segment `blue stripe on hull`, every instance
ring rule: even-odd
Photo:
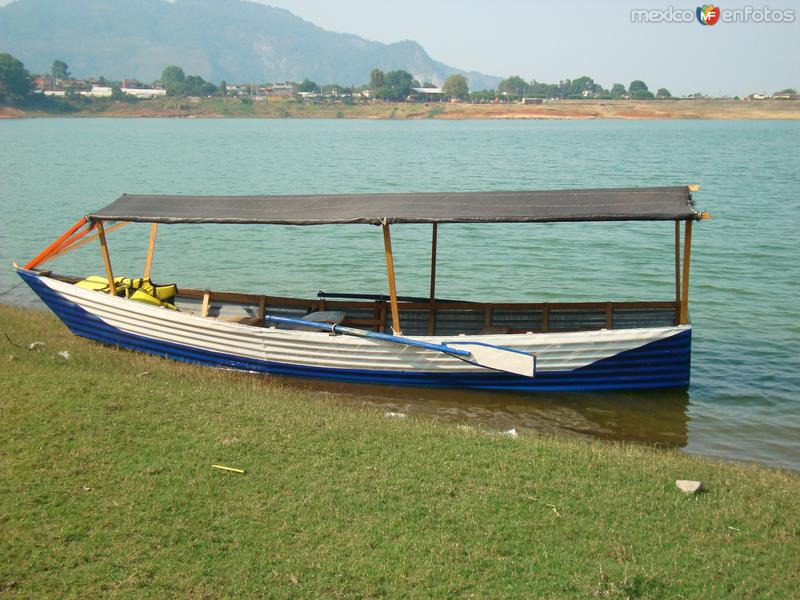
[[[111,326],[46,286],[35,273],[19,270],[19,275],[74,334],[101,342],[187,362],[278,375],[386,385],[532,391],[580,391],[685,388],[690,384],[691,331],[687,330],[665,339],[653,342],[571,371],[539,372],[534,379],[491,371],[476,373],[437,373],[410,371],[401,372],[304,366],[251,359],[148,338],[128,333]]]

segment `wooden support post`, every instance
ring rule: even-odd
[[[437,242],[438,228],[437,223],[433,223],[432,228],[431,265],[429,307],[428,335],[435,335],[436,313],[435,299],[437,248]]]
[[[150,236],[145,264],[143,272],[143,279],[149,280],[151,276],[151,272],[154,249],[158,224],[152,222],[151,227]]]
[[[395,276],[394,266],[389,225],[385,221],[382,226],[386,260],[387,272],[389,287],[392,321],[392,330],[395,335],[401,335],[402,331],[400,326],[399,315],[399,311],[397,299]]]
[[[259,299],[258,313],[257,315],[259,322],[263,321],[266,315],[266,304],[267,300],[266,296],[262,295]]]
[[[688,305],[689,283],[691,244],[692,224],[692,220],[686,220],[685,229],[683,263],[682,284],[681,313],[680,324],[688,324]]]
[[[675,220],[675,246],[674,250],[675,258],[675,309],[675,324],[680,324],[681,285],[681,276],[680,271],[681,267],[680,250],[680,220]]]
[[[211,296],[211,292],[207,290],[203,293],[201,308],[201,317],[207,317],[209,312]]]
[[[386,310],[385,301],[380,303],[379,315],[378,320],[379,320],[378,331],[381,332],[385,332],[386,320]]]
[[[109,254],[107,244],[103,223],[102,221],[97,221],[98,237],[100,242],[103,259],[109,284],[109,294],[113,296],[116,295],[116,288]]]

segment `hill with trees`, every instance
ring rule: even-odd
[[[19,58],[31,72],[47,72],[55,58],[66,61],[75,77],[104,76],[111,79],[132,78],[147,82],[158,79],[165,64],[175,64],[212,82],[299,81],[308,78],[321,84],[365,84],[370,70],[376,66],[387,73],[404,69],[420,81],[431,81],[441,84],[452,74],[464,74],[474,88],[494,88],[501,79],[473,72],[465,72],[432,59],[418,43],[407,40],[389,44],[372,41],[353,35],[327,31],[283,9],[239,0],[33,0],[18,0],[0,8],[0,49]]]

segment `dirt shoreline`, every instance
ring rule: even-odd
[[[283,99],[246,103],[231,99],[170,99],[130,102],[94,102],[67,112],[46,112],[39,110],[0,106],[0,119],[64,117],[87,118],[336,118],[412,120],[423,119],[467,120],[471,119],[526,120],[534,119],[557,120],[619,119],[636,120],[708,119],[737,120],[800,120],[800,101],[769,100],[745,102],[734,100],[662,100],[658,101],[568,100],[529,105],[515,104],[402,103],[372,102],[360,104],[297,102]]]

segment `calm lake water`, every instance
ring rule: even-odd
[[[351,398],[354,402],[494,427],[644,441],[723,458],[753,461],[800,470],[800,122],[674,122],[328,121],[49,119],[0,122],[0,292],[17,283],[9,263],[29,259],[86,212],[105,205],[122,193],[221,194],[472,190],[701,184],[696,203],[714,217],[695,226],[690,301],[694,332],[692,384],[688,392],[573,395],[469,393],[292,383]],[[499,301],[670,300],[674,296],[672,223],[449,225],[440,226],[437,294],[441,297]],[[182,285],[310,297],[320,290],[339,292],[387,292],[380,229],[370,226],[318,227],[168,226],[160,228],[153,278]],[[430,226],[396,226],[393,239],[400,294],[425,295],[428,287]],[[116,273],[138,273],[143,265],[148,225],[133,224],[111,235],[110,244]],[[98,250],[94,243],[52,264],[59,272],[103,273]],[[2,300],[34,305],[28,290],[19,287]]]

